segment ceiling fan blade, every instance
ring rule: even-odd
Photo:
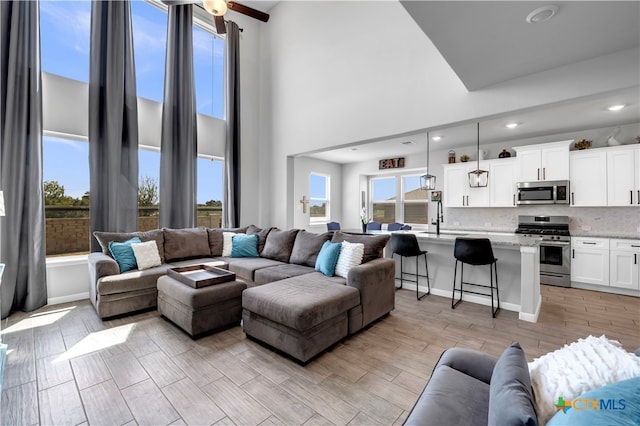
[[[235,12],[241,13],[253,18],[259,20],[263,22],[268,22],[270,15],[261,11],[252,8],[233,1],[228,1],[227,5],[229,9]]]
[[[216,29],[217,34],[221,35],[222,34],[226,34],[226,27],[223,16],[214,16],[214,21]]]

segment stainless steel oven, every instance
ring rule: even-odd
[[[569,220],[568,216],[529,216],[521,215],[516,233],[539,236],[543,239],[540,244],[540,283],[566,287],[570,287],[571,261],[571,246],[569,230]]]

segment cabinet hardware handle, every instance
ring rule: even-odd
[[[513,194],[513,205],[515,206],[516,205],[515,194]]]
[[[463,206],[465,206],[465,197],[463,194]]]
[[[640,248],[640,245],[633,245],[632,243],[631,247],[638,248]]]
[[[637,204],[640,205],[640,190],[638,190],[637,193]]]
[[[574,191],[573,193],[572,191],[571,196],[571,204],[574,205],[575,203]]]
[[[596,245],[596,242],[583,242],[583,244],[594,245]]]
[[[572,258],[575,258],[575,249],[572,249]]]
[[[538,168],[537,171],[537,177],[539,181],[540,179],[540,168]]]
[[[634,253],[634,264],[637,264],[637,254]]]
[[[546,180],[546,168],[543,168],[543,180]]]
[[[633,202],[633,192],[634,191],[630,190],[630,203],[632,206]]]

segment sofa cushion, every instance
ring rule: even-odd
[[[307,274],[248,289],[243,292],[242,306],[246,310],[299,331],[307,330],[351,309],[360,303],[359,291],[354,288],[342,285],[337,285],[326,280],[319,274]]]
[[[249,235],[258,234],[258,245],[257,249],[259,254],[261,254],[264,248],[265,242],[266,244],[266,239],[268,235],[272,228],[268,228],[264,229],[259,228],[254,225],[249,225],[246,230],[246,234]]]
[[[342,246],[335,269],[335,275],[347,278],[349,270],[354,267],[361,264],[364,256],[364,245],[361,243],[351,243],[343,240]]]
[[[439,425],[464,425],[487,424],[489,400],[489,385],[446,365],[438,365],[432,374],[428,384],[423,391],[404,424],[420,426]],[[497,424],[507,424],[501,422]]]
[[[257,270],[254,272],[254,282],[259,285],[273,282],[292,277],[314,272],[314,267],[292,264],[283,264]]]
[[[112,256],[109,250],[109,242],[113,241],[118,242],[123,242],[137,236],[143,242],[154,240],[157,244],[159,253],[162,263],[165,263],[164,248],[164,234],[161,229],[152,230],[143,232],[108,232],[94,231],[93,234],[101,247],[103,253],[111,257]]]
[[[259,257],[258,248],[258,236],[255,234],[249,235],[243,234],[239,234],[232,237],[232,246],[231,257]]]
[[[158,266],[162,264],[159,255],[156,241],[148,241],[135,244],[132,244],[132,248],[135,256],[137,265],[139,270],[147,269],[151,267]]]
[[[498,360],[494,368],[490,383],[490,391],[488,417],[488,424],[522,425],[537,426],[537,419],[533,403],[533,398],[528,367],[524,352],[517,342],[506,349]]]
[[[333,234],[332,242],[338,242],[347,241],[353,243],[360,243],[364,244],[364,254],[362,264],[383,256],[383,250],[391,236],[389,235],[373,235],[351,234],[342,233],[338,231]]]
[[[158,291],[162,293],[165,297],[169,297],[196,311],[203,308],[233,299],[239,299],[243,290],[246,288],[246,284],[240,281],[233,281],[209,286],[196,289],[183,284],[168,276],[159,278],[157,283]]]
[[[267,258],[284,262],[289,262],[296,236],[299,230],[295,229],[284,231],[277,229],[272,229],[268,234],[263,251],[261,256]]]
[[[324,242],[331,240],[333,232],[328,232],[320,234],[313,233],[302,230],[297,233],[290,258],[289,262],[295,264],[315,267],[315,262]]]
[[[221,261],[217,258],[203,257],[204,258],[185,259],[187,260],[172,261],[169,265],[172,267],[182,267],[199,265],[203,265],[205,264],[225,269],[227,269],[226,262]]]
[[[173,266],[166,264],[140,271],[136,270],[129,271],[116,275],[107,276],[98,280],[97,287],[97,292],[102,295],[125,293],[146,289],[156,289],[156,282],[159,277],[165,275],[168,269]]]
[[[195,228],[175,229],[163,228],[164,236],[164,241],[165,261],[170,262],[176,260],[210,256],[210,250],[208,236],[206,229],[202,228]]]
[[[236,273],[238,277],[245,280],[254,281],[254,272],[260,269],[280,265],[282,265],[282,262],[276,260],[258,257],[256,258],[235,258],[239,261],[229,263],[229,270]]]
[[[210,251],[210,256],[214,257],[218,256],[222,256],[223,248],[223,230],[218,229],[207,228],[208,239]]]

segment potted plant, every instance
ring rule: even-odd
[[[367,212],[365,208],[363,208],[361,214],[362,233],[366,233],[367,229],[367,225],[371,220],[371,218],[367,216]]]

